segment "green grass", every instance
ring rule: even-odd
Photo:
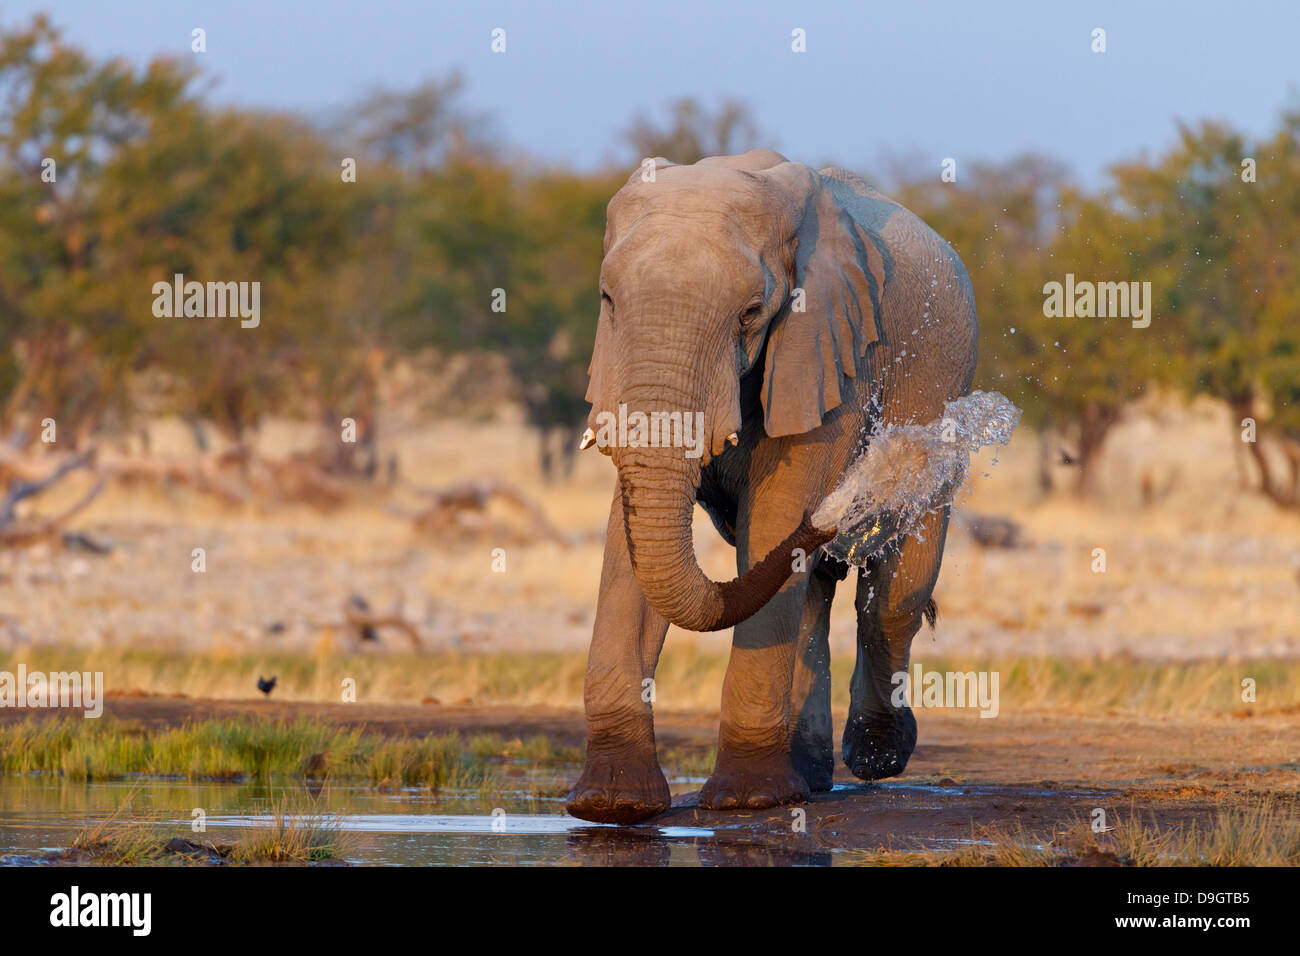
[[[525,742],[488,734],[464,739],[456,733],[396,739],[305,718],[290,722],[251,718],[197,721],[172,728],[151,728],[106,718],[96,721],[73,719],[32,720],[0,726],[0,773],[52,773],[76,781],[113,779],[135,774],[209,780],[303,778],[364,780],[377,785],[418,785],[439,789],[487,791],[499,787],[502,760],[524,760],[536,765],[561,765],[582,760],[581,749],[558,747],[543,736]]]

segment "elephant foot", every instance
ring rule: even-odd
[[[829,743],[802,743],[796,738],[791,745],[791,762],[795,770],[805,782],[811,792],[829,792],[833,785],[834,757],[833,750]]]
[[[654,758],[628,758],[624,760],[604,757],[598,760],[589,759],[579,780],[570,794],[565,807],[569,814],[580,819],[598,823],[633,824],[667,811],[671,805],[671,795],[663,772]]]
[[[917,722],[910,708],[905,707],[884,717],[872,715],[850,715],[843,737],[843,755],[846,765],[855,776],[868,781],[896,776],[902,773],[914,749],[917,738]]]
[[[807,801],[810,793],[809,783],[794,768],[788,755],[784,753],[776,757],[759,760],[729,761],[720,754],[718,766],[701,789],[698,800],[703,808],[714,810],[762,809]]]

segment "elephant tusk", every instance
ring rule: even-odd
[[[727,437],[726,441],[734,447],[738,445],[738,435],[735,431]]]
[[[596,435],[592,429],[588,428],[583,435],[579,446],[579,450],[585,450],[595,443],[596,439]]]

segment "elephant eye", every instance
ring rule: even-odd
[[[614,311],[614,304],[608,292],[602,289],[600,295],[602,304],[608,307],[611,319]]]
[[[758,318],[762,311],[763,305],[762,297],[755,297],[746,307],[741,316],[741,321],[744,326],[750,324]]]

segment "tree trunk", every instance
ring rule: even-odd
[[[1076,495],[1085,498],[1095,497],[1097,491],[1098,477],[1097,467],[1100,460],[1100,451],[1110,428],[1118,418],[1118,411],[1112,406],[1097,402],[1088,402],[1084,407],[1080,417],[1079,430],[1078,465],[1079,473],[1076,485]]]

